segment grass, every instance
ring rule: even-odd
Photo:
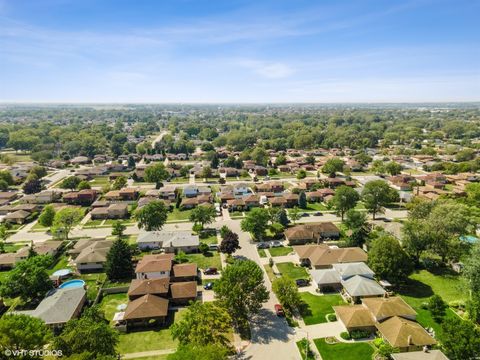
[[[104,296],[100,304],[101,311],[104,311],[107,320],[112,321],[115,313],[120,310],[117,310],[117,306],[128,303],[128,297],[127,293],[119,293],[117,294],[109,294]]]
[[[307,339],[303,339],[301,340],[296,342],[296,345],[300,353],[302,360],[314,360],[315,358],[314,353],[310,350],[308,354],[308,356],[306,356],[305,351],[306,347]]]
[[[202,242],[210,245],[211,244],[217,244],[218,240],[216,235],[212,235],[206,238],[200,238],[200,242]]]
[[[310,277],[304,267],[299,266],[295,266],[293,263],[289,262],[285,262],[281,263],[276,263],[278,269],[281,274],[294,280],[301,279],[305,279]]]
[[[315,339],[314,342],[323,360],[335,360],[339,359],[346,360],[371,360],[373,355],[374,351],[373,347],[368,343],[363,342],[361,343],[343,343],[327,344],[324,338],[319,339]]]
[[[258,253],[261,258],[265,258],[267,257],[266,253],[264,249],[257,249]]]
[[[30,229],[33,231],[46,231],[50,228],[49,227],[45,227],[38,223],[38,222]]]
[[[98,291],[97,283],[98,284],[100,284],[104,282],[106,278],[106,274],[104,273],[92,273],[88,274],[83,274],[79,276],[79,278],[85,281],[87,286],[87,298],[90,300],[94,300],[97,295]]]
[[[23,247],[28,244],[10,243],[4,243],[4,251],[7,253],[13,253],[17,251],[19,249]]]
[[[93,186],[98,187],[102,187],[108,184],[110,184],[110,181],[108,176],[96,176],[90,181],[90,185]]]
[[[141,331],[141,330],[119,335],[119,343],[116,349],[122,354],[126,354],[147,351],[171,349],[175,349],[179,345],[177,341],[173,340],[170,330],[168,326],[175,322],[180,321],[184,310],[180,310],[174,313],[170,313],[166,325],[152,330]]]
[[[68,265],[68,260],[67,256],[64,255],[60,257],[52,268],[47,270],[48,275],[52,275],[55,271],[63,269],[71,269],[71,266]]]
[[[327,322],[326,315],[334,312],[332,306],[340,305],[344,304],[344,302],[340,295],[335,294],[333,295],[326,295],[320,296],[314,295],[308,292],[301,292],[300,295],[305,304],[305,306],[301,308],[301,314],[306,325],[311,325],[316,324],[323,323]]]
[[[131,360],[167,360],[168,356],[168,354],[164,355],[150,356],[138,358],[134,358]]]
[[[174,221],[185,220],[189,220],[192,210],[181,210],[177,208],[174,208],[173,211],[168,213],[168,216],[167,221]]]
[[[291,247],[278,247],[274,248],[271,248],[268,250],[272,257],[280,256],[284,256],[290,254],[293,250],[293,248]]]
[[[429,310],[422,308],[422,304],[427,302],[430,297],[435,294],[441,296],[444,301],[449,302],[457,300],[465,301],[468,297],[468,293],[464,289],[464,285],[459,275],[450,271],[445,269],[435,273],[425,270],[421,270],[411,275],[407,283],[400,289],[399,293],[406,302],[418,313],[417,320],[423,327],[427,328],[432,327],[437,335],[441,332],[441,325],[434,320]],[[455,317],[456,315],[452,309],[448,308],[445,314],[447,318]]]
[[[84,227],[91,227],[100,226],[104,220],[100,219],[95,219],[97,220],[91,220],[87,221],[84,225]]]
[[[0,284],[2,284],[8,276],[10,272],[11,271],[0,271]]]
[[[187,257],[189,262],[197,264],[198,268],[205,269],[209,267],[214,267],[218,269],[221,269],[221,261],[219,253],[215,251],[211,251],[213,252],[208,252],[206,256],[205,255],[200,253],[190,254],[186,254],[186,258]]]
[[[273,269],[268,265],[264,265],[264,268],[271,283],[272,282],[277,278],[273,271]]]
[[[239,211],[234,211],[230,212],[230,217],[233,219],[243,218],[244,216],[243,212]]]
[[[327,210],[327,207],[322,203],[316,202],[314,203],[308,203],[307,205],[307,209],[304,210],[311,211],[323,211]]]

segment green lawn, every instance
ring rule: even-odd
[[[31,231],[46,231],[50,228],[49,227],[45,227],[40,224],[37,222],[31,229]]]
[[[212,235],[206,238],[200,238],[200,242],[202,242],[208,244],[217,244],[218,242],[217,236],[216,235]]]
[[[308,355],[308,357],[306,357],[305,351],[306,347],[307,339],[303,339],[301,340],[296,342],[296,345],[301,355],[302,360],[314,360],[315,358],[315,357],[311,350],[310,351]]]
[[[230,217],[233,219],[239,218],[243,218],[244,216],[243,212],[239,211],[233,211],[231,212],[230,213]]]
[[[91,227],[100,226],[104,220],[98,219],[94,220],[91,220],[87,221],[84,225],[84,227]]]
[[[400,289],[399,293],[405,301],[417,311],[417,321],[424,327],[432,327],[438,335],[441,331],[441,325],[432,318],[430,311],[426,309],[422,309],[422,303],[426,303],[429,297],[436,294],[442,297],[444,301],[449,302],[457,300],[467,300],[468,295],[460,276],[448,270],[444,270],[436,274],[425,270],[421,270],[411,275],[408,282]],[[457,315],[449,308],[446,313],[446,317],[453,317]]]
[[[258,253],[261,258],[263,258],[267,257],[266,253],[264,249],[257,249]]]
[[[6,279],[10,272],[11,271],[0,271],[0,284]]]
[[[66,255],[64,255],[60,257],[52,268],[47,270],[48,275],[52,275],[55,271],[63,269],[71,269],[72,267],[68,265],[68,259]]]
[[[340,295],[326,295],[320,296],[314,295],[308,292],[301,292],[300,295],[305,304],[305,305],[301,310],[301,314],[306,325],[318,324],[327,322],[326,315],[334,312],[332,306],[340,305],[344,304],[344,302]]]
[[[96,176],[90,181],[90,185],[93,186],[98,187],[102,187],[108,184],[110,184],[110,181],[108,176]]]
[[[167,221],[174,221],[189,220],[190,215],[192,211],[193,210],[181,210],[177,208],[174,208],[173,211],[168,213],[168,216]]]
[[[277,247],[275,248],[271,248],[268,250],[270,253],[272,257],[280,256],[284,256],[290,254],[293,250],[293,248],[291,247]]]
[[[363,342],[361,343],[345,343],[327,344],[323,338],[319,339],[314,340],[315,345],[320,353],[323,360],[371,360],[373,355],[374,351],[373,347],[368,343]]]
[[[160,328],[144,331],[135,331],[125,334],[120,334],[119,339],[119,343],[116,349],[122,354],[134,353],[139,352],[156,350],[175,349],[177,346],[177,341],[173,340],[170,330],[168,326],[177,321],[181,320],[182,314],[185,310],[180,310],[172,314],[170,313],[168,321],[166,325]]]
[[[308,202],[307,209],[304,210],[311,211],[323,211],[327,210],[327,207],[322,203],[317,202],[313,203]]]
[[[272,282],[277,278],[273,271],[273,269],[268,265],[264,265],[264,268],[266,272],[268,277],[270,280],[270,282]]]
[[[294,280],[301,279],[305,279],[310,277],[304,267],[299,266],[295,266],[293,263],[289,262],[284,262],[282,263],[278,263],[276,264],[278,269],[281,274],[290,278]]]
[[[159,355],[155,356],[150,356],[138,358],[134,358],[133,360],[167,360],[168,356],[169,355]]]
[[[100,284],[104,282],[106,278],[106,274],[104,273],[92,273],[90,274],[83,274],[79,276],[79,278],[85,281],[87,286],[87,298],[90,300],[94,300],[98,292]]]
[[[191,254],[187,254],[186,257],[188,258],[189,262],[197,264],[198,268],[205,269],[209,267],[214,267],[220,270],[222,268],[221,265],[221,261],[219,253],[216,251],[211,251],[213,252],[208,252],[206,256],[200,253]]]
[[[115,313],[120,310],[117,310],[117,306],[128,303],[128,297],[127,293],[120,293],[118,294],[109,294],[104,296],[100,304],[100,308],[104,311],[106,319],[112,321]]]
[[[19,249],[23,247],[28,244],[21,243],[23,244],[15,243],[5,243],[4,246],[4,251],[7,253],[11,253],[15,252]]]

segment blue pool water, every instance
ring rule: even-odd
[[[86,284],[85,283],[84,281],[80,279],[75,279],[77,280],[71,280],[64,283],[59,286],[60,289],[64,289],[73,288],[82,287]]]

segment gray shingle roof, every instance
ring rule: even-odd
[[[372,296],[381,295],[385,294],[385,290],[374,280],[366,278],[362,276],[356,275],[346,280],[341,282],[343,286],[350,296]]]

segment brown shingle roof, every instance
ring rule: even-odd
[[[363,305],[374,315],[376,319],[380,321],[383,319],[395,316],[408,317],[415,317],[417,313],[416,313],[414,309],[409,306],[401,297],[395,296],[396,297],[382,298],[366,298],[362,300]]]
[[[139,298],[128,303],[128,305],[125,311],[124,318],[126,320],[143,319],[150,318],[163,317],[167,316],[168,312],[168,307],[169,301],[165,299],[151,294],[147,294]]]
[[[183,264],[178,264],[173,266],[173,276],[176,277],[185,277],[196,276],[197,274],[197,264],[193,263],[187,263]]]
[[[147,279],[143,280],[135,279],[131,282],[128,292],[128,296],[136,296],[148,294],[164,294],[168,293],[169,287],[169,278],[157,278],[155,279]]]
[[[322,266],[331,265],[337,263],[362,262],[367,261],[368,256],[362,249],[357,247],[339,248],[331,248],[323,244],[318,245],[312,245],[294,246],[295,250],[301,259],[309,259],[312,266]]]
[[[189,282],[179,282],[173,283],[170,285],[171,293],[171,298],[174,299],[195,298],[197,294],[197,284],[194,280]]]
[[[135,272],[137,273],[142,272],[151,272],[166,271],[170,271],[172,266],[172,262],[174,255],[172,254],[160,254],[156,255],[147,255],[143,257],[137,265]]]
[[[372,327],[375,325],[375,321],[372,316],[369,310],[361,305],[354,305],[352,306],[348,305],[343,306],[334,306],[333,308],[337,316],[347,328],[362,327]]]
[[[376,326],[384,338],[389,342],[391,346],[403,348],[410,346],[418,346],[433,345],[437,343],[426,331],[423,327],[414,321],[408,320],[395,316],[381,323],[377,323]]]

